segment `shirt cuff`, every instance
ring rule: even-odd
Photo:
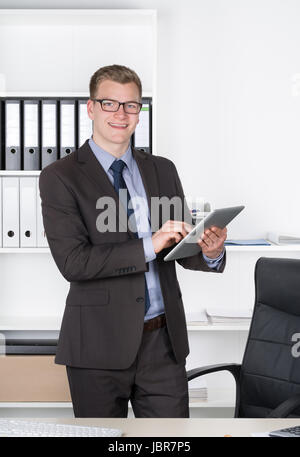
[[[143,238],[143,244],[145,257],[146,263],[147,263],[155,259],[156,257],[156,256],[153,245],[152,238],[153,237],[147,237]]]
[[[207,264],[211,269],[218,269],[221,264],[225,253],[225,249],[224,248],[222,252],[217,258],[213,259],[212,259],[208,257],[203,253],[203,257]]]

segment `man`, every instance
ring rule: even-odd
[[[52,255],[61,273],[70,283],[55,362],[66,365],[75,417],[127,417],[129,399],[136,417],[188,417],[188,391],[185,367],[185,359],[189,352],[186,324],[180,289],[176,278],[175,261],[164,262],[163,258],[172,247],[189,232],[191,220],[187,215],[183,190],[174,164],[164,157],[154,156],[131,148],[130,139],[139,120],[142,92],[141,82],[135,72],[124,66],[114,65],[97,70],[90,80],[90,98],[87,104],[88,114],[93,121],[93,136],[81,147],[68,156],[44,168],[40,176],[40,188],[44,225]],[[202,249],[199,254],[177,261],[185,268],[196,270],[222,272],[225,265],[224,243],[227,231],[215,227],[205,233],[198,242]],[[167,220],[160,216],[158,230],[151,232],[150,217],[151,197],[166,197],[170,199],[175,196],[183,203],[185,211],[175,210]],[[106,208],[103,202],[114,202],[108,214],[108,220],[113,215],[117,222],[112,230],[103,229]],[[144,212],[139,212],[127,202],[139,196],[144,202]],[[124,219],[136,224],[136,233],[124,224]]]

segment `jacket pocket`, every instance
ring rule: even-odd
[[[106,289],[95,288],[97,289],[87,289],[83,290],[79,289],[74,290],[70,290],[66,300],[66,306],[103,306],[108,305],[109,301],[109,291]]]

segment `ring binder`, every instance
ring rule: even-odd
[[[43,99],[41,106],[41,113],[42,135],[41,169],[42,169],[51,163],[58,159],[57,134],[57,126],[58,128],[57,115],[58,110],[57,105],[57,101],[55,100]]]
[[[23,151],[23,170],[40,170],[40,159],[39,116],[39,100],[24,100],[23,105],[23,142],[24,146]]]
[[[19,178],[15,177],[2,177],[2,189],[3,203],[2,207],[3,213],[2,215],[3,219],[3,247],[19,247]]]
[[[21,170],[21,105],[20,100],[6,100],[5,103],[5,170]]]
[[[75,131],[75,122],[76,117],[75,106],[75,100],[61,100],[60,103],[60,159],[66,156],[75,150],[76,146]]]
[[[139,117],[139,122],[136,127],[135,131],[133,135],[133,143],[135,148],[151,153],[152,146],[152,142],[151,137],[152,136],[151,131],[152,124],[151,123],[151,112],[152,108],[151,103],[151,98],[143,98],[142,101],[143,105]]]
[[[36,201],[36,177],[21,177],[20,180],[20,235],[20,247],[36,247],[36,208],[37,210]]]
[[[82,146],[86,140],[90,138],[93,132],[93,124],[92,120],[88,117],[87,110],[87,100],[89,99],[79,99],[78,102],[77,108],[77,112],[78,120],[77,118],[78,130],[78,135],[77,139],[78,147]]]

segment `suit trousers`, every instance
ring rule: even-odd
[[[66,366],[75,417],[127,417],[128,411],[128,401],[130,400],[135,417],[144,418],[168,417],[173,418],[189,418],[188,393],[188,387],[185,362],[178,364],[174,356],[166,326],[152,331],[144,331],[137,355],[132,365],[126,369],[89,369]]]

